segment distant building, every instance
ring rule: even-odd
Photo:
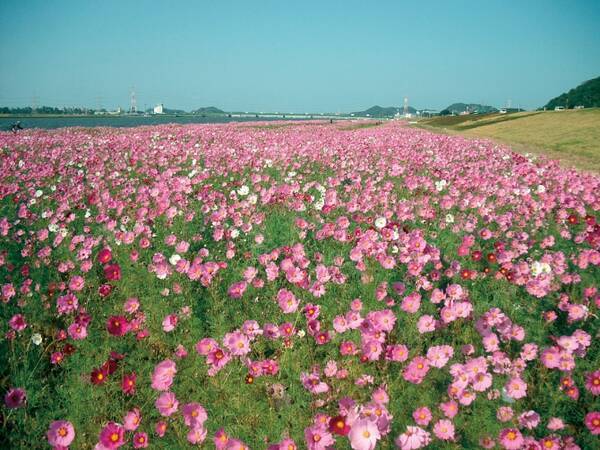
[[[162,114],[164,113],[163,108],[163,103],[156,105],[153,110],[154,114]]]

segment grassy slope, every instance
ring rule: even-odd
[[[516,151],[544,154],[550,158],[561,160],[564,164],[591,171],[600,172],[600,108],[586,110],[555,112],[527,112],[505,115],[494,114],[481,116],[460,116],[436,118],[420,122],[420,126],[465,134],[469,136],[490,138],[512,145]]]

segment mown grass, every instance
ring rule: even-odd
[[[515,151],[540,155],[559,160],[563,165],[593,172],[600,172],[600,109],[594,108],[585,110],[534,112],[527,112],[503,115],[497,114],[485,115],[438,117],[421,121],[417,125],[434,131],[442,130],[451,133],[458,133],[473,137],[484,138],[491,138],[499,142],[511,145]]]

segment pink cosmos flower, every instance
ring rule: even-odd
[[[530,429],[534,429],[539,425],[540,421],[540,415],[534,411],[530,410],[522,413],[518,418],[520,426],[524,428]]]
[[[555,417],[551,417],[548,421],[548,423],[547,428],[552,431],[557,431],[563,429],[565,426],[564,422],[559,418]]]
[[[502,430],[499,435],[499,440],[501,445],[507,450],[516,450],[521,449],[524,442],[523,436],[518,429],[512,428],[508,428]]]
[[[431,412],[428,407],[424,406],[424,407],[417,408],[413,413],[412,415],[416,423],[421,426],[427,426],[431,420],[432,416]]]
[[[420,384],[423,380],[429,370],[429,363],[427,359],[420,356],[416,356],[408,365],[403,372],[403,376],[405,380],[410,382],[414,384]]]
[[[70,279],[69,284],[69,289],[72,291],[80,291],[84,288],[85,282],[84,278],[78,275],[75,275]]]
[[[433,431],[437,438],[443,440],[454,440],[455,427],[451,421],[447,419],[441,419],[433,426]]]
[[[298,308],[299,303],[298,301],[292,292],[285,289],[280,289],[277,295],[277,300],[282,312],[287,314],[296,312]]]
[[[402,450],[414,450],[419,449],[426,446],[430,443],[431,439],[430,434],[421,428],[413,426],[407,426],[407,430],[396,438],[395,442],[396,446]]]
[[[239,331],[236,331],[232,333],[227,333],[224,338],[224,344],[232,355],[237,356],[243,356],[249,353],[250,351],[249,339],[246,335]]]
[[[68,334],[71,339],[77,340],[81,340],[86,338],[87,336],[87,328],[76,322],[72,323],[67,329]]]
[[[138,408],[134,408],[134,409],[128,412],[125,416],[123,422],[123,428],[127,431],[135,431],[138,427],[140,423],[141,419],[140,412]]]
[[[335,443],[335,440],[330,432],[323,428],[318,426],[313,425],[313,426],[306,428],[304,434],[306,443],[308,450],[326,450]]]
[[[417,327],[418,331],[422,334],[435,331],[437,322],[433,316],[429,315],[424,315],[419,318],[417,323]]]
[[[327,392],[329,391],[329,386],[324,382],[322,382],[317,374],[312,374],[302,373],[300,378],[303,385],[308,391],[315,395]]]
[[[244,280],[239,282],[238,282],[231,285],[228,291],[228,295],[232,298],[237,299],[243,298],[242,297],[248,286],[248,283]]]
[[[164,436],[167,430],[168,426],[166,422],[164,421],[160,421],[155,424],[155,432],[157,436],[162,437]]]
[[[200,444],[206,439],[207,431],[205,427],[201,425],[191,427],[186,437],[191,444],[195,445]]]
[[[162,323],[162,327],[163,331],[167,332],[171,332],[172,331],[176,328],[178,321],[178,316],[175,314],[169,314],[163,319]]]
[[[510,397],[517,400],[522,398],[527,395],[527,385],[522,379],[517,377],[514,377],[510,379],[505,387],[507,392]]]
[[[140,305],[140,303],[138,299],[133,297],[132,298],[128,298],[125,302],[123,307],[124,311],[130,314],[131,314],[135,313],[138,309]]]
[[[68,293],[68,294],[58,297],[56,302],[58,315],[60,316],[64,314],[68,314],[77,310],[78,306],[78,301],[76,296],[72,293]]]
[[[361,419],[353,423],[351,429],[348,435],[351,447],[355,450],[373,450],[375,447],[377,442],[381,437],[379,430],[373,421],[366,419]]]
[[[205,409],[199,403],[191,402],[193,403],[188,403],[183,406],[182,411],[184,417],[184,421],[186,425],[193,428],[198,426],[202,426],[208,417]]]
[[[135,449],[146,448],[148,447],[149,443],[148,437],[147,433],[143,432],[139,432],[134,435],[133,440],[133,445]]]
[[[163,391],[167,391],[173,383],[173,379],[177,371],[175,362],[171,360],[167,359],[158,364],[155,368],[152,376],[152,380],[151,387],[156,390]]]
[[[122,426],[114,422],[109,422],[101,431],[99,437],[99,442],[104,448],[112,450],[120,447],[125,444],[124,435],[125,430]]]
[[[440,404],[440,408],[444,414],[444,415],[450,419],[452,419],[458,412],[458,405],[455,401],[451,400],[447,402],[445,402]]]
[[[157,399],[155,403],[156,408],[162,416],[169,417],[178,410],[179,403],[175,396],[175,394],[169,391],[162,393]]]
[[[51,446],[58,447],[67,447],[71,444],[75,437],[75,431],[73,426],[71,422],[63,420],[58,420],[51,423],[49,428],[47,432],[47,436],[48,442]]]
[[[420,306],[421,296],[416,292],[414,292],[403,298],[401,305],[401,309],[408,313],[413,314],[419,310]]]

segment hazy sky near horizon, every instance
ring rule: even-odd
[[[471,102],[502,106],[511,98],[513,106],[535,108],[585,80],[600,76],[600,1],[594,0],[385,1],[262,1],[38,0],[0,0],[0,106],[30,106],[35,98],[38,105],[128,108],[130,87],[135,85],[139,109],[162,102],[166,107],[188,109],[212,105],[231,111],[342,112],[361,110],[376,104],[383,106],[401,105],[405,96],[414,107],[440,109],[454,102]]]

